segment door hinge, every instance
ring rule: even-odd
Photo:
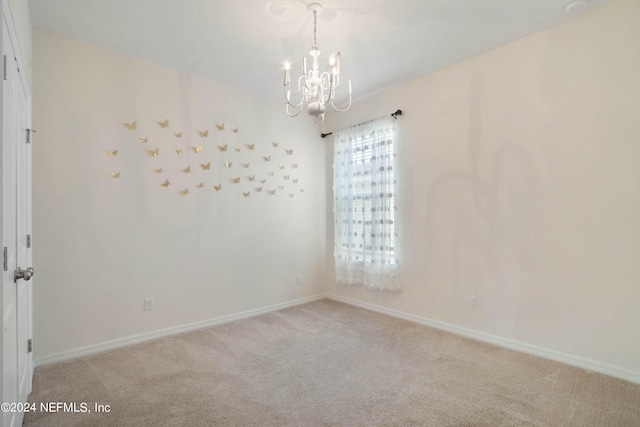
[[[6,247],[4,247],[3,254],[4,261],[3,262],[3,267],[4,271],[8,271],[8,248]]]
[[[26,130],[27,134],[26,142],[29,143],[31,143],[32,142],[33,134],[37,132],[36,131],[35,129],[31,129],[27,128]]]
[[[29,233],[26,237],[26,240],[27,248],[31,248],[31,236]]]
[[[33,346],[32,339],[28,339],[28,353],[31,353],[33,350]]]

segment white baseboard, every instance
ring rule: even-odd
[[[196,322],[176,326],[117,339],[74,349],[37,358],[34,359],[34,366],[39,366],[73,359],[118,348],[135,344],[150,340],[208,327],[255,316],[299,305],[326,298],[325,293],[313,296],[294,300],[256,309],[241,312]]]
[[[561,352],[501,337],[470,329],[414,315],[334,294],[328,294],[327,298],[362,308],[449,332],[495,345],[528,354],[552,360],[618,378],[635,383],[640,384],[640,372],[634,371],[608,364]]]

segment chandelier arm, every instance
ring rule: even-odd
[[[300,107],[301,108],[303,104],[304,100],[304,96],[301,96],[299,103],[293,102],[292,103],[291,96],[296,96],[299,94],[300,90],[299,88],[298,92],[292,93],[290,89],[290,83],[288,83],[284,85],[284,92],[286,104],[296,108]]]
[[[301,112],[302,111],[302,107],[299,108],[297,112],[298,113],[292,114],[289,111],[289,107],[291,104],[287,102],[286,105],[286,112],[289,117],[294,117],[298,116]]]

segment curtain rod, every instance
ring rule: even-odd
[[[391,112],[391,116],[395,119],[403,114],[403,111],[399,109],[392,113]],[[328,132],[330,133],[323,133],[320,135],[323,139],[327,137],[328,136],[333,134],[333,132]],[[353,126],[357,126],[367,122],[364,122]]]

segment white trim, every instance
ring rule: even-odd
[[[312,296],[255,309],[195,322],[130,336],[74,349],[34,359],[34,365],[39,366],[59,362],[106,351],[147,341],[159,338],[178,334],[243,319],[299,305],[326,298],[325,294],[321,294]]]
[[[513,350],[555,361],[618,378],[635,383],[640,384],[640,372],[566,353],[561,352],[490,334],[463,327],[458,326],[399,311],[334,294],[328,294],[327,298],[362,308],[438,329]]]

